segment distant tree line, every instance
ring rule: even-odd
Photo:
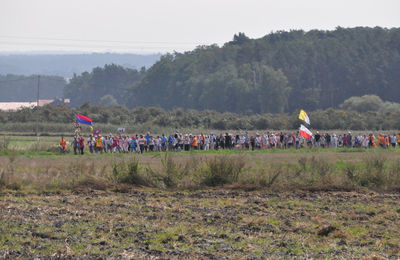
[[[109,65],[105,65],[104,68],[97,67],[93,69],[91,73],[85,72],[78,76],[74,75],[67,86],[64,90],[65,97],[71,99],[71,106],[77,106],[89,101],[93,104],[102,104],[108,106],[112,106],[125,103],[125,96],[127,92],[127,87],[141,80],[145,73],[145,69],[144,67],[140,70],[125,68],[118,65],[113,64]]]
[[[70,79],[74,73],[80,74],[86,71],[90,71],[95,67],[102,66],[113,63],[122,65],[128,68],[139,68],[143,66],[149,67],[157,61],[161,55],[159,54],[144,54],[118,53],[91,53],[71,54],[67,53],[57,54],[35,54],[31,53],[27,54],[6,54],[0,53],[0,74],[5,74],[28,75],[34,74],[47,75],[55,75]]]
[[[159,61],[147,70],[136,71],[113,65],[95,69],[90,73],[86,72],[79,76],[75,76],[67,86],[65,92],[66,96],[72,99],[73,105],[78,106],[89,100],[92,104],[118,104],[127,106],[128,108],[158,106],[169,110],[180,107],[185,109],[214,110],[221,112],[248,113],[291,113],[300,108],[308,110],[326,109],[330,107],[336,108],[349,97],[373,94],[387,101],[400,101],[400,28],[391,29],[358,27],[349,29],[340,27],[332,31],[311,30],[307,32],[301,30],[273,32],[259,39],[250,39],[243,32],[235,35],[233,41],[226,43],[222,48],[215,45],[201,46],[190,52],[168,54],[161,57]]]
[[[26,76],[7,74],[9,75],[0,75],[0,102],[29,102],[37,100],[37,96],[38,76],[33,75],[31,76]],[[66,82],[64,78],[56,76],[40,76],[40,99],[46,99],[63,98],[63,91],[66,85]]]
[[[200,111],[191,109],[175,108],[168,111],[158,107],[138,107],[131,109],[121,106],[108,107],[101,105],[92,106],[86,103],[76,108],[71,108],[67,106],[56,106],[48,105],[43,107],[31,109],[26,108],[15,112],[0,112],[0,123],[6,125],[10,123],[24,123],[35,122],[38,113],[40,122],[71,123],[75,120],[76,113],[80,113],[93,119],[95,124],[106,124],[118,126],[140,125],[148,129],[155,126],[160,129],[165,128],[208,129],[225,130],[230,129],[234,130],[291,129],[298,129],[301,122],[298,118],[298,111],[279,114],[265,113],[261,114],[245,113],[240,114],[227,112],[222,113],[214,110],[204,110]],[[400,103],[383,102],[379,97],[368,95],[361,97],[353,97],[348,99],[337,109],[330,108],[323,110],[307,111],[311,120],[311,129],[342,129],[365,130],[385,130],[400,129]]]

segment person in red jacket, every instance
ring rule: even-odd
[[[79,145],[80,153],[81,154],[83,155],[84,153],[84,148],[85,144],[84,140],[84,136],[82,135],[80,138],[79,143],[80,141],[80,147]]]

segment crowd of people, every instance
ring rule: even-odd
[[[177,133],[167,136],[165,134],[154,136],[149,133],[145,135],[135,135],[131,136],[123,134],[111,135],[91,135],[85,140],[84,136],[80,134],[76,134],[71,143],[72,148],[75,154],[84,154],[85,145],[90,153],[137,153],[171,151],[175,152],[195,150],[212,150],[227,149],[248,150],[271,149],[299,149],[305,147],[337,148],[341,147],[356,148],[374,148],[379,147],[386,148],[400,146],[400,133],[391,135],[383,134],[376,136],[372,134],[360,134],[353,136],[351,132],[339,135],[326,133],[321,134],[317,131],[311,138],[306,139],[298,133],[275,133],[267,132],[264,134],[257,133],[253,135],[247,132],[234,134],[227,133],[216,135],[212,133],[209,135],[197,135]],[[66,140],[62,137],[60,144],[60,150],[63,154],[67,149]]]

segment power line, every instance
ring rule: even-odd
[[[126,46],[118,45],[120,46],[112,45],[114,46],[108,45],[86,45],[66,44],[62,44],[42,43],[30,43],[16,42],[4,41],[0,41],[0,45],[14,45],[33,46],[31,45],[40,46],[63,47],[67,47],[86,48],[113,48],[134,49],[153,49],[157,50],[164,49],[173,49],[177,46],[148,46]]]
[[[177,42],[155,41],[131,41],[109,40],[96,40],[90,39],[86,40],[80,39],[55,38],[39,37],[32,37],[14,36],[0,35],[0,38],[24,39],[31,40],[41,40],[62,41],[69,41],[86,42],[90,42],[117,43],[122,43],[127,44],[131,43],[146,44],[164,44],[185,45],[209,45],[213,43],[195,42]]]
[[[32,76],[30,77],[18,79],[6,80],[2,80],[1,79],[0,84],[3,83],[7,83],[21,81],[31,81],[36,80],[36,76]],[[65,82],[65,80],[64,79],[60,79],[52,78],[44,76],[44,78],[42,78],[42,81],[52,80],[54,81]]]
[[[0,84],[2,83],[6,83],[19,81],[23,81],[34,80],[33,76],[32,78],[24,78],[20,79],[6,80],[2,80],[1,79]]]

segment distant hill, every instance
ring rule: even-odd
[[[0,75],[14,74],[19,75],[30,75],[35,74],[59,76],[66,78],[71,78],[74,74],[80,74],[86,71],[90,71],[95,67],[102,67],[106,64],[116,64],[128,68],[135,69],[139,69],[144,66],[147,68],[151,66],[160,58],[161,54],[150,54],[146,55],[134,54],[96,53],[90,54],[0,54]]]

